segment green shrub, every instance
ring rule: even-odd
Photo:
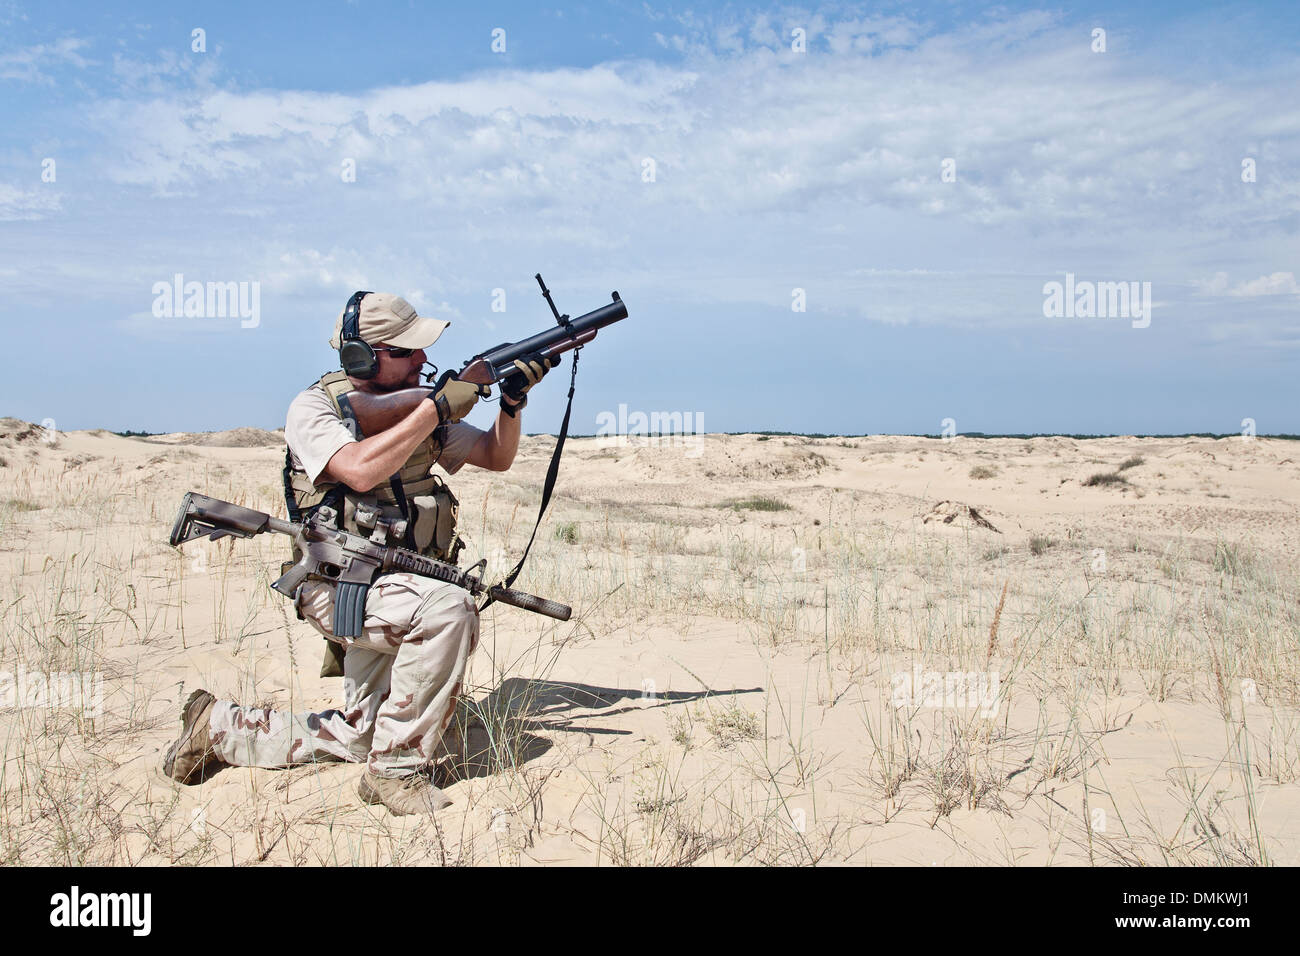
[[[730,507],[736,510],[751,510],[767,512],[790,510],[791,506],[777,499],[768,497],[755,496],[750,498],[740,499],[735,499],[724,504],[723,507]]]
[[[1246,574],[1252,570],[1255,564],[1254,555],[1242,544],[1220,541],[1216,543],[1213,563],[1215,570],[1235,577]]]
[[[706,723],[706,728],[715,738],[721,747],[726,748],[741,740],[758,738],[761,734],[761,724],[756,714],[742,708],[736,704],[727,709],[710,716]]]
[[[1052,547],[1057,543],[1049,537],[1038,535],[1032,535],[1029,541],[1030,552],[1036,556],[1041,554]]]

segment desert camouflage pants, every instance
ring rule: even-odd
[[[210,740],[219,757],[236,766],[281,767],[328,760],[366,761],[369,771],[381,777],[400,777],[430,766],[439,755],[437,748],[453,715],[469,656],[478,640],[478,616],[473,599],[464,589],[411,574],[393,573],[381,576],[367,594],[363,634],[356,638],[335,638],[345,644],[343,709],[312,713],[294,713],[217,701],[210,722]],[[333,584],[308,581],[300,591],[300,612],[323,634],[332,634]]]

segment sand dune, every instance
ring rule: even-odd
[[[255,429],[128,440],[105,432],[61,433],[53,443],[38,426],[0,419],[1,670],[99,674],[103,708],[0,708],[5,754],[0,852],[9,863],[638,863],[1149,864],[1296,863],[1300,839],[1300,615],[1295,586],[1300,540],[1300,456],[1294,443],[1263,439],[971,439],[703,436],[698,443],[612,446],[595,438],[571,440],[552,511],[519,586],[574,605],[574,621],[561,625],[498,605],[486,614],[466,705],[470,752],[447,789],[456,802],[434,821],[395,817],[355,800],[357,765],[329,764],[280,772],[226,768],[196,787],[177,786],[158,771],[185,695],[198,685],[248,703],[318,708],[339,702],[338,682],[317,678],[321,641],[266,584],[285,549],[282,540],[228,541],[170,549],[165,540],[182,493],[192,489],[280,514],[280,435]],[[467,535],[499,574],[514,561],[530,530],[552,438],[526,437],[509,473],[463,472],[454,479]]]

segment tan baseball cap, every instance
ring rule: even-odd
[[[358,328],[361,339],[371,345],[386,344],[402,348],[421,349],[431,347],[451,322],[419,316],[411,305],[402,297],[387,293],[370,293],[363,297],[360,304]],[[337,316],[334,333],[329,343],[333,349],[341,348],[342,326],[345,308]]]

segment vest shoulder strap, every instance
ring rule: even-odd
[[[322,376],[316,384],[324,391],[335,411],[342,419],[357,440],[364,437],[349,401],[345,396],[355,389],[345,372],[334,371]]]
[[[337,410],[339,406],[338,398],[354,389],[347,375],[343,371],[339,370],[324,374],[315,384],[323,389]]]
[[[311,511],[329,498],[329,503],[337,508],[337,501],[342,489],[333,482],[323,482],[320,487],[313,485],[307,478],[306,474],[293,468],[291,452],[286,443],[285,463],[282,472],[287,512],[291,521],[299,522]],[[340,398],[353,388],[344,371],[337,370],[323,375],[311,387],[321,387],[335,410],[345,422],[352,421],[355,430],[355,420],[345,399],[341,403]]]

